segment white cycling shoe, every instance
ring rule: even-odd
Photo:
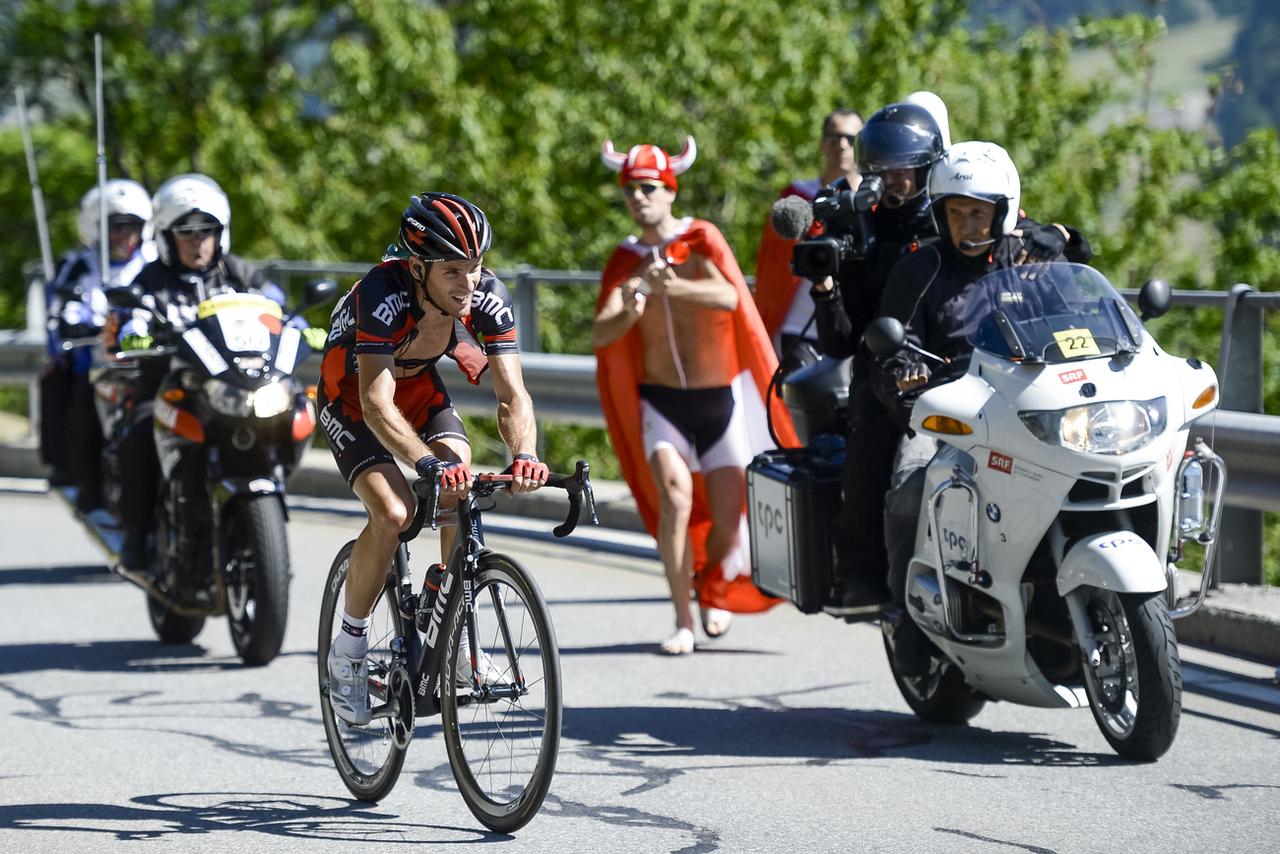
[[[472,682],[473,671],[470,660],[468,634],[464,627],[461,638],[457,655],[456,682],[459,686],[469,686]],[[481,685],[492,685],[502,681],[503,671],[493,660],[487,652],[479,649],[478,656],[478,680]]]
[[[366,659],[353,660],[337,654],[336,649],[331,648],[327,663],[329,678],[329,699],[335,715],[342,720],[354,726],[365,726],[371,721],[371,711],[368,689],[369,670]]]

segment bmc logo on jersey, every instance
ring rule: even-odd
[[[408,304],[403,293],[392,293],[385,298],[373,312],[374,317],[385,325],[391,326],[397,314],[404,311]]]
[[[1057,374],[1063,384],[1070,384],[1082,381],[1086,379],[1086,372],[1082,368],[1064,372]]]
[[[1011,474],[1013,470],[1013,458],[1001,453],[991,450],[987,467],[1006,474]]]
[[[338,338],[355,325],[354,315],[349,305],[340,305],[334,314],[332,320],[331,338]]]
[[[514,318],[511,308],[505,304],[504,300],[494,294],[477,290],[472,295],[471,302],[473,310],[479,310],[490,316],[499,324],[508,323],[514,323]]]

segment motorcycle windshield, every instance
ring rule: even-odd
[[[1015,362],[1057,363],[1135,351],[1142,341],[1142,326],[1135,313],[1101,273],[1085,265],[1057,262],[1047,264],[1025,265],[993,272],[971,285],[965,312],[965,336],[970,346]]]

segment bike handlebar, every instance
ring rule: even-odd
[[[551,474],[544,486],[564,489],[568,493],[569,510],[564,522],[553,529],[553,534],[558,538],[564,538],[575,529],[579,521],[584,499],[592,524],[599,525],[589,473],[590,467],[586,461],[578,460],[573,474]],[[413,492],[419,498],[413,521],[399,536],[400,541],[406,543],[416,539],[429,518],[432,530],[437,529],[436,518],[439,504],[442,467],[437,467],[431,475],[418,478],[412,485]],[[513,474],[479,474],[472,477],[471,490],[473,495],[479,494],[486,497],[511,486]]]

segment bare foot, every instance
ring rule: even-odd
[[[659,649],[662,654],[669,655],[686,655],[694,652],[694,636],[692,630],[685,628],[679,628],[672,636],[661,643]]]
[[[717,638],[725,634],[731,626],[732,613],[723,609],[713,608],[702,608],[700,612],[702,626],[708,638]]]

